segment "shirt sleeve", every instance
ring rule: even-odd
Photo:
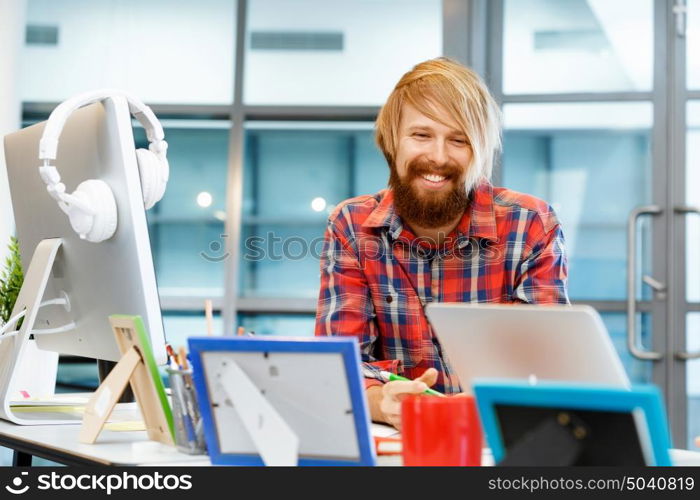
[[[381,384],[379,372],[385,370],[396,372],[400,360],[377,360],[374,355],[377,332],[374,309],[367,281],[358,257],[357,248],[350,228],[341,212],[340,216],[330,220],[326,231],[320,264],[321,282],[316,317],[315,336],[353,336],[357,338],[360,348],[366,387]]]
[[[517,301],[533,304],[569,304],[567,286],[568,266],[563,233],[559,224],[555,224],[547,231],[538,218],[529,228],[527,234],[528,243],[526,246],[531,249],[530,254],[518,264],[515,285],[514,296]]]

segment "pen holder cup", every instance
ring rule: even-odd
[[[175,370],[168,368],[167,371],[170,381],[173,415],[175,431],[175,440],[177,449],[188,454],[206,454],[206,446],[204,435],[203,423],[199,409],[191,370]]]

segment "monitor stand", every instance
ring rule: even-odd
[[[68,414],[57,411],[14,411],[10,403],[18,392],[31,385],[38,396],[49,396],[54,395],[58,362],[58,353],[41,350],[36,345],[36,341],[29,339],[35,323],[57,253],[62,244],[61,238],[43,239],[37,246],[25,274],[24,281],[12,312],[11,318],[26,309],[19,334],[0,341],[0,418],[22,425],[43,425],[51,423],[81,424],[81,418],[68,418]],[[40,381],[36,381],[36,367],[40,367],[44,374]]]

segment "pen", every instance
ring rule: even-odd
[[[380,376],[386,381],[411,381],[410,379],[400,376],[390,372],[384,371],[380,371]],[[429,388],[424,391],[425,394],[433,395],[434,396],[445,397],[445,395],[439,392]]]

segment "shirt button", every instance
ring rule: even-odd
[[[387,303],[392,303],[393,301],[393,297],[391,295],[387,295],[385,299]]]

